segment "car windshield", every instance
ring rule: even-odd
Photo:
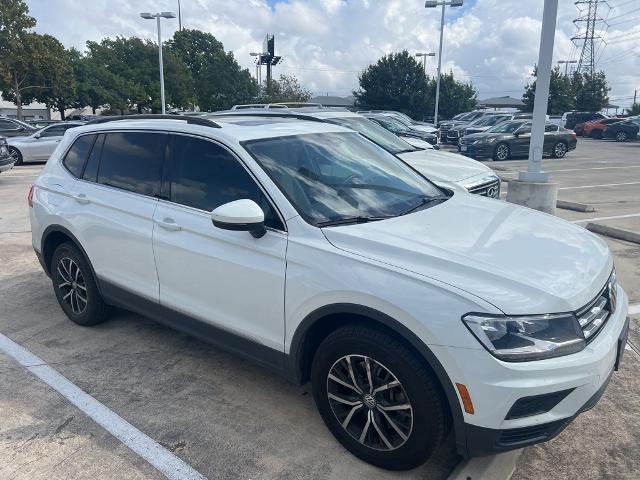
[[[392,115],[384,115],[387,117],[403,125],[408,128],[412,128],[412,123],[394,114]]]
[[[24,122],[20,120],[16,119],[12,119],[12,121],[18,124],[22,127],[24,127],[28,129],[34,130],[35,127]]]
[[[472,116],[472,112],[466,112],[455,115],[452,119],[453,120],[465,120]]]
[[[410,124],[413,124],[413,119],[412,119],[407,115],[401,112],[394,112],[393,115],[397,118],[406,122]]]
[[[387,129],[393,132],[400,132],[408,130],[407,126],[398,120],[394,118],[387,116],[381,115],[374,118]]]
[[[267,173],[300,214],[308,222],[319,227],[349,223],[359,223],[399,216],[447,199],[444,192],[388,152],[356,133],[338,132],[334,133],[320,133],[261,139],[242,142],[243,146]]]
[[[487,132],[494,133],[512,133],[526,122],[518,121],[509,121],[507,122],[503,122],[496,125],[487,130]]]
[[[338,117],[336,118],[326,119],[330,122],[338,124],[354,130],[375,143],[379,145],[391,153],[396,154],[418,150],[418,149],[374,122],[363,117]]]
[[[468,125],[471,126],[491,126],[505,119],[505,117],[503,116],[485,116],[475,120]]]

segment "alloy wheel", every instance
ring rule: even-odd
[[[410,436],[413,428],[413,409],[402,384],[389,369],[372,358],[362,355],[346,355],[337,360],[330,369],[327,379],[327,394],[332,411],[337,421],[352,437],[365,446],[376,450],[387,451],[395,450],[403,446]]]
[[[626,132],[618,132],[616,135],[616,140],[620,142],[622,142],[626,141],[627,137]]]
[[[500,160],[506,160],[508,157],[509,153],[509,149],[507,145],[505,144],[501,144],[497,146],[496,157]]]
[[[17,149],[13,147],[9,147],[9,155],[14,161],[16,165],[19,165],[21,162],[20,154],[18,150]]]
[[[565,144],[561,142],[560,142],[555,145],[554,151],[554,155],[558,158],[559,158],[563,157],[566,153],[567,148]]]
[[[71,309],[75,315],[81,315],[85,310],[87,306],[87,290],[84,277],[79,267],[75,261],[68,257],[62,257],[58,263],[56,271],[56,284],[61,294],[61,298]]]

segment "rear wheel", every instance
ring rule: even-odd
[[[620,142],[624,142],[627,141],[627,133],[623,131],[618,131],[620,132],[617,132],[615,137],[616,141]]]
[[[510,155],[510,149],[508,144],[506,143],[499,143],[495,148],[493,156],[494,161],[495,160],[502,161],[508,159]]]
[[[72,321],[80,325],[87,326],[95,325],[104,321],[108,318],[109,308],[104,302],[98,289],[91,269],[87,261],[77,247],[71,243],[64,243],[56,248],[53,255],[50,269],[53,286],[58,302],[65,313]]]
[[[9,146],[9,156],[15,160],[14,166],[23,165],[23,159],[22,155],[18,149],[12,146]]]
[[[380,467],[393,470],[407,470],[418,466],[425,462],[443,439],[448,425],[448,412],[436,379],[415,354],[391,335],[354,324],[335,331],[324,340],[314,356],[311,378],[315,402],[326,425],[342,445],[359,458]]]
[[[552,157],[555,158],[561,158],[565,156],[567,152],[567,144],[564,142],[557,142],[554,146],[552,150]]]

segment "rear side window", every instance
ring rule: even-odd
[[[97,178],[98,183],[145,195],[152,196],[160,194],[160,180],[166,145],[168,135],[159,133],[135,132],[115,132],[106,134],[103,147]]]
[[[95,139],[96,135],[84,135],[77,138],[67,153],[63,161],[64,165],[71,174],[78,178],[82,177],[82,174],[85,162]]]
[[[102,148],[104,141],[105,134],[99,134],[94,144],[90,154],[87,160],[82,179],[92,182],[97,182],[97,176]]]
[[[558,130],[558,126],[556,125],[550,124],[546,124],[545,127],[545,132],[557,132]]]

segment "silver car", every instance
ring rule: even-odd
[[[66,130],[70,128],[76,127],[84,124],[84,122],[64,122],[54,124],[46,127],[30,135],[19,137],[12,137],[7,139],[10,154],[15,160],[15,165],[20,165],[26,162],[46,161],[53,152],[62,138]]]

